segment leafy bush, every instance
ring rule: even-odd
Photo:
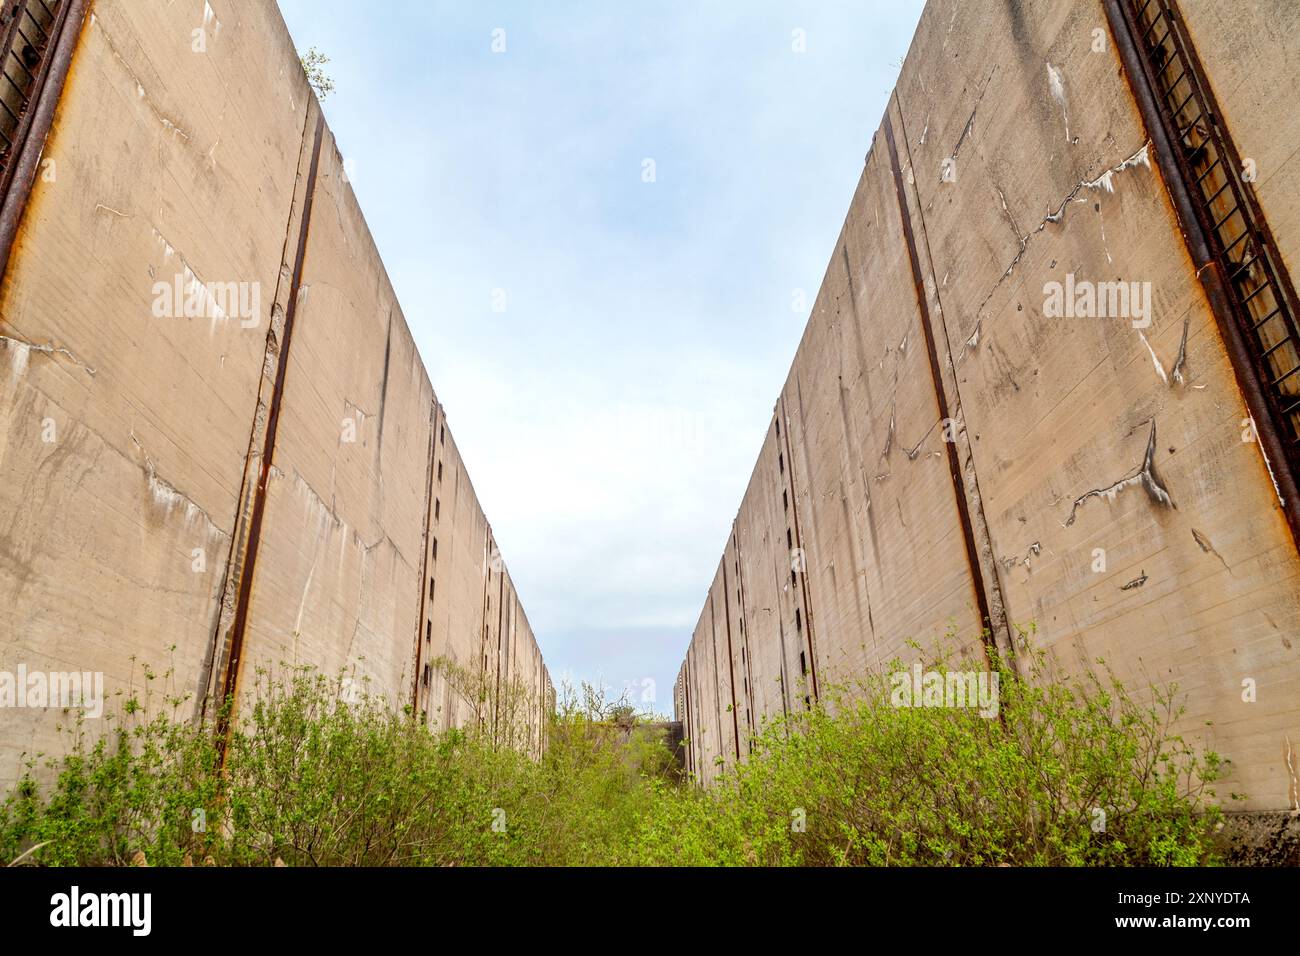
[[[1042,657],[1024,651],[1025,678],[1000,663],[998,716],[983,716],[974,708],[895,706],[889,675],[908,670],[903,663],[829,695],[832,703],[771,722],[755,740],[755,754],[706,792],[662,792],[630,848],[629,862],[717,865],[1193,865],[1217,862],[1211,838],[1222,817],[1209,786],[1220,775],[1221,761],[1213,752],[1199,753],[1170,729],[1183,712],[1176,704],[1176,688],[1151,688],[1152,704],[1140,704],[1108,673],[1053,680]],[[940,660],[930,668],[944,680],[952,671]]]
[[[435,733],[379,695],[351,693],[352,682],[296,667],[281,677],[261,671],[244,715],[221,740],[212,724],[187,718],[182,698],[151,699],[152,673],[142,696],[125,695],[118,718],[93,740],[82,722],[71,726],[67,754],[40,766],[36,759],[0,807],[0,859],[52,865],[125,865],[142,857],[153,865],[674,865],[1188,865],[1217,861],[1209,840],[1221,816],[1208,787],[1221,770],[1218,757],[1189,746],[1169,729],[1179,716],[1174,689],[1152,689],[1152,704],[1140,704],[1110,676],[1052,681],[1041,660],[1027,656],[1028,679],[999,666],[999,713],[990,719],[968,708],[894,706],[887,671],[823,696],[824,705],[765,724],[748,759],[707,789],[682,781],[660,733],[589,686],[565,693],[551,719],[544,752],[531,756],[510,720],[489,721],[488,714],[527,714],[529,706],[477,700],[469,727]]]
[[[583,864],[604,862],[605,847],[627,834],[651,797],[642,773],[659,773],[672,762],[664,746],[639,731],[626,735],[569,697],[552,723],[553,745],[536,761],[504,742],[525,743],[510,715],[527,711],[518,701],[475,702],[470,727],[436,734],[345,677],[332,679],[306,668],[294,668],[282,678],[260,671],[248,713],[223,741],[216,732],[219,721],[194,723],[182,718],[183,699],[166,698],[165,712],[148,719],[149,695],[127,697],[113,726],[93,741],[81,721],[69,728],[68,754],[47,764],[57,774],[45,788],[36,759],[0,808],[0,860],[10,860],[43,843],[26,861],[55,865],[127,865],[141,853],[151,865],[275,865],[410,865]],[[588,689],[588,706],[597,706],[598,695]]]

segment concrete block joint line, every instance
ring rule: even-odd
[[[236,699],[242,664],[242,653],[255,577],[268,489],[283,401],[295,320],[299,302],[324,131],[324,115],[317,111],[310,162],[303,197],[302,210],[286,303],[282,335],[278,344],[276,368],[261,447],[255,456],[250,447],[249,463],[257,462],[257,480],[252,493],[251,513],[247,526],[247,542],[241,546],[247,556],[240,566],[237,582],[226,582],[228,589],[233,583],[237,596],[234,615],[229,634],[223,638],[223,666],[217,668],[220,691],[216,703]],[[274,343],[268,336],[268,352]]]
[[[946,395],[928,303],[925,283],[921,268],[891,120],[887,110],[883,123],[897,199],[927,352],[932,380],[941,420],[947,421],[953,418]],[[948,461],[972,585],[979,610],[979,619],[990,659],[1000,653],[996,636],[1004,627],[1004,622],[995,622],[990,607],[988,588],[998,588],[996,577],[987,583],[975,539],[975,531],[965,483],[955,442],[945,442]],[[1015,654],[1008,642],[1000,651]]]

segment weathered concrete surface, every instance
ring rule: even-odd
[[[342,175],[342,158],[328,141],[321,157],[285,385],[245,647],[244,669],[260,663],[310,662],[333,672],[348,665],[396,703],[409,701],[411,650],[417,631],[432,389],[352,192]]]
[[[233,539],[244,554],[247,522],[235,521],[261,448],[287,300],[275,300],[294,270],[317,107],[275,3],[185,2],[164,5],[100,1],[84,27],[45,152],[50,174],[36,180],[0,295],[0,671],[103,671],[108,694],[141,681],[142,665],[175,669],[168,688],[198,698],[221,681],[222,597],[232,609],[243,560],[228,568]],[[416,703],[418,645],[426,630],[470,662],[483,658],[486,593],[509,597],[508,637],[490,661],[539,691],[532,741],[537,747],[550,684],[539,651],[498,556],[494,571],[484,548],[491,535],[327,129],[320,157],[243,647],[241,688],[249,687],[254,667],[297,663],[350,672],[398,706]],[[7,707],[0,712],[0,786],[15,779],[23,754],[57,747],[61,710]],[[191,318],[160,315],[158,283],[169,286],[178,278],[186,294],[204,295],[204,283],[244,283],[258,305],[246,315],[230,308]],[[434,563],[425,554],[449,520],[457,527]],[[433,497],[442,497],[441,525],[432,518]],[[428,576],[443,589],[427,604]],[[453,711],[430,725],[465,722]],[[192,49],[198,29],[204,30],[204,51]]]
[[[755,588],[743,612],[748,660],[770,672],[811,627],[812,654],[822,692],[865,671],[952,636],[966,653],[981,654],[976,568],[993,618],[1036,631],[1032,641],[1070,669],[1103,658],[1141,694],[1148,681],[1176,681],[1187,712],[1178,729],[1233,760],[1223,791],[1245,792],[1252,810],[1300,807],[1295,774],[1300,727],[1300,563],[1256,443],[1241,440],[1246,408],[1160,179],[1145,151],[1146,136],[1098,3],[970,4],[932,0],[924,12],[889,109],[925,300],[935,334],[939,387],[929,365],[884,126],[876,136],[776,411],[790,449],[773,467],[766,443],[738,516],[742,577],[749,584],[802,547],[808,578],[803,611]],[[698,775],[733,743],[713,730],[729,699],[728,685],[707,666],[711,633],[697,628],[686,658],[691,707],[681,713]],[[1080,281],[1151,283],[1150,317],[1053,318],[1046,315],[1048,285],[1069,275]],[[1275,159],[1262,201],[1283,249],[1297,187],[1295,162]],[[1251,48],[1285,87],[1297,81],[1296,33],[1272,33]],[[1228,125],[1262,141],[1274,135],[1247,98]],[[801,705],[799,697],[754,694],[755,722]],[[949,409],[961,476],[954,483],[938,413],[939,388]],[[972,515],[972,545],[965,545],[956,504],[963,496]],[[1148,450],[1161,498],[1139,483]],[[792,466],[794,489],[788,518],[778,482]],[[1246,680],[1258,687],[1254,703],[1242,700]]]
[[[481,508],[440,404],[433,439],[433,471],[427,511],[429,527],[422,630],[418,666],[418,707],[434,728],[495,726],[501,734],[519,744],[521,732],[528,748],[537,753],[544,746],[546,718],[554,703],[554,690],[534,635]]]
[[[786,620],[793,621],[798,589],[785,539],[789,501],[788,487],[778,472],[778,440],[775,418],[768,428],[750,484],[736,520],[728,552],[737,551],[738,565],[734,565],[742,592],[740,623],[748,725],[757,731],[766,715],[788,713],[791,700],[803,699],[799,679],[799,652],[807,648],[797,633],[786,633]],[[778,640],[756,640],[754,636],[764,634],[774,629]]]
[[[156,5],[102,3],[87,20],[46,150],[56,178],[37,178],[0,299],[0,334],[6,336],[0,378],[0,514],[5,525],[0,566],[0,669],[102,670],[111,691],[141,677],[131,655],[161,671],[174,663],[178,688],[193,691],[212,629],[263,353],[265,331],[241,329],[239,321],[153,317],[153,282],[193,277],[254,282],[274,289],[306,107],[306,79],[279,75],[295,52],[273,8],[253,8],[226,24],[222,45],[199,57],[189,51],[190,17]],[[52,746],[53,712],[17,709],[1,712],[0,782],[13,780],[21,753]],[[257,89],[282,89],[282,96],[266,103]],[[42,422],[49,418],[53,441],[42,442]],[[65,350],[44,354],[20,343]],[[197,548],[204,570],[194,571]]]

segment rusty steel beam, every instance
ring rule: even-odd
[[[785,447],[784,459],[788,474],[787,482],[789,486],[794,540],[798,543],[802,566],[798,574],[805,621],[812,699],[818,700],[819,690],[814,642],[814,626],[810,590],[808,583],[807,550],[804,546],[799,518],[797,490],[795,486],[794,464],[789,434],[789,419],[784,393],[778,401],[784,426],[782,439]]]
[[[1165,122],[1150,69],[1133,36],[1134,23],[1128,5],[1121,0],[1104,0],[1106,15],[1130,87],[1156,155],[1156,164],[1178,219],[1188,251],[1218,327],[1238,385],[1254,423],[1254,430],[1275,483],[1284,515],[1296,546],[1300,551],[1300,490],[1292,456],[1279,430],[1273,401],[1266,391],[1254,350],[1242,330],[1229,281],[1219,257],[1215,254],[1187,174],[1178,157]],[[1216,120],[1222,117],[1188,37],[1183,39],[1196,82]],[[1284,268],[1280,277],[1283,293],[1294,299],[1295,294]],[[1240,159],[1225,129],[1222,133],[1233,163]],[[1258,216],[1268,239],[1267,225],[1256,205]],[[1243,190],[1250,203],[1256,202],[1249,190]],[[1174,18],[1181,20],[1175,5],[1171,5]]]
[[[736,522],[733,521],[732,539],[736,554],[739,624],[744,667],[745,695],[747,706],[747,726],[751,735],[754,733],[753,714],[756,709],[753,697],[754,687],[752,660],[752,650],[749,646],[749,629],[745,624],[746,590],[743,566],[743,556],[739,539]],[[752,739],[749,743],[752,751]]]
[[[324,131],[324,114],[318,112],[312,155],[305,190],[304,202],[286,310],[282,340],[279,344],[278,359],[263,445],[260,453],[258,479],[254,489],[246,556],[241,569],[234,619],[224,673],[221,677],[222,692],[217,706],[235,697],[241,668],[241,657],[246,631],[270,474],[283,399],[292,336],[305,260],[305,256]],[[228,735],[230,714],[223,709],[219,712],[218,741],[224,741]],[[226,751],[222,744],[223,762]]]
[[[900,214],[931,373],[941,421],[952,420],[943,383],[937,348],[913,229],[890,114],[887,108],[883,123]],[[970,573],[982,624],[982,638],[990,664],[1000,657],[971,517],[968,498],[955,441],[945,441],[948,462]]]
[[[689,775],[694,775],[696,762],[694,750],[695,744],[692,714],[690,686],[691,677],[690,658],[690,649],[688,645],[687,653],[683,664],[682,673],[685,731],[687,751],[687,770]]]
[[[89,6],[89,0],[67,0],[59,10],[49,43],[55,47],[43,57],[7,157],[0,189],[3,199],[0,203],[0,282],[6,273],[14,242],[33,187],[41,159]],[[15,16],[15,25],[22,12],[20,7]]]
[[[731,633],[729,587],[729,582],[726,565],[726,552],[725,547],[722,562],[722,579],[724,591],[724,625],[726,629],[730,687],[731,691],[734,745],[737,762],[741,759],[739,741],[738,718],[738,709],[734,681],[735,672],[734,665],[734,653]]]
[[[421,669],[422,664],[426,616],[426,601],[428,594],[430,575],[431,524],[433,501],[436,490],[435,467],[438,451],[437,439],[439,416],[439,404],[435,396],[432,400],[428,462],[428,471],[426,479],[426,511],[424,521],[423,550],[421,565],[419,610],[416,626],[416,642],[412,691],[412,702],[413,714],[418,720],[421,714],[420,705]]]

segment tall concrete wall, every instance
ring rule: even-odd
[[[226,688],[246,694],[257,667],[308,663],[334,674],[345,669],[396,705],[416,705],[434,727],[464,725],[473,707],[424,671],[440,655],[488,669],[484,683],[517,678],[536,695],[527,716],[531,746],[540,748],[550,682],[540,654],[342,165],[274,2],[189,1],[165,4],[96,0],[83,25],[44,151],[45,164],[31,191],[0,290],[0,671],[101,671],[109,694],[141,680],[142,665],[175,669],[171,685],[200,711]],[[23,754],[56,748],[61,711],[48,708],[0,708],[0,785],[14,780]],[[202,306],[210,283],[244,283],[246,311],[233,299],[196,317],[170,315],[157,286],[177,283]]]
[[[747,713],[758,726],[857,674],[950,642],[978,658],[985,635],[1004,649],[1019,626],[1067,670],[1104,658],[1140,695],[1150,681],[1178,683],[1187,711],[1179,730],[1232,760],[1222,792],[1245,792],[1247,809],[1300,808],[1300,557],[1258,444],[1242,439],[1247,410],[1228,352],[1191,259],[1100,2],[972,3],[930,0],[863,171],[718,569],[743,584],[729,623],[719,609],[738,595],[713,583],[679,677],[678,718],[686,724],[688,766],[706,784],[736,757],[730,708],[737,685],[717,651],[719,626],[744,650],[745,679],[736,698],[742,755]],[[1243,5],[1187,0],[1184,14],[1240,149],[1261,162],[1257,195],[1285,257],[1295,267],[1300,166],[1291,151],[1300,121],[1285,93],[1300,83],[1294,10],[1282,3]],[[1154,305],[1149,328],[1124,318],[1049,318],[1046,284],[1076,280],[1149,282]],[[1258,689],[1253,703],[1242,699],[1247,679]]]

